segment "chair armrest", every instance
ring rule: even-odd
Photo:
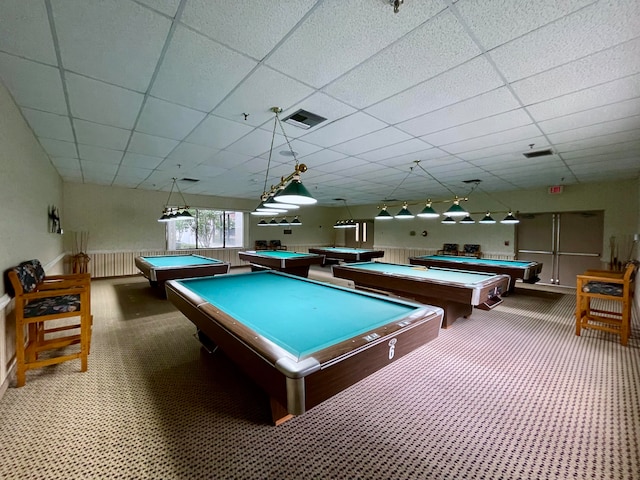
[[[37,286],[36,290],[41,291],[46,291],[78,287],[84,288],[85,287],[90,286],[91,279],[90,274],[74,274],[70,275],[60,275],[46,276],[43,281]]]
[[[83,293],[89,293],[89,289],[85,286],[78,286],[73,288],[55,289],[36,291],[16,296],[16,299],[27,300],[32,300],[36,299],[54,297],[68,295],[77,295]]]
[[[623,278],[619,277],[604,276],[584,275],[577,275],[577,280],[584,282],[591,282],[589,281],[607,283],[624,284],[625,282]]]

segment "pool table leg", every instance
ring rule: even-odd
[[[272,418],[272,422],[275,427],[289,420],[295,416],[289,413],[287,409],[277,400],[272,397],[270,399],[270,403]]]
[[[473,313],[473,306],[462,303],[438,300],[432,301],[436,299],[430,299],[426,302],[421,302],[439,306],[444,309],[444,316],[442,324],[442,328],[447,328],[453,324],[458,318],[462,317],[467,318]]]

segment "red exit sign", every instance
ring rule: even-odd
[[[548,193],[551,194],[561,194],[563,191],[563,186],[561,185],[554,185],[556,186],[552,186],[548,187]]]

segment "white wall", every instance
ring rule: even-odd
[[[163,250],[165,246],[165,225],[157,221],[167,200],[168,192],[155,192],[125,188],[69,183],[64,183],[64,192],[65,214],[67,218],[66,229],[66,249],[72,251],[74,232],[89,231],[88,252],[154,250]],[[284,244],[301,244],[324,245],[332,243],[334,234],[332,226],[334,221],[331,208],[313,207],[302,207],[297,212],[303,225],[299,227],[290,227],[291,234],[285,235],[283,227],[258,227],[257,224],[262,217],[253,216],[248,214],[257,204],[257,200],[243,200],[221,197],[185,194],[185,201],[192,207],[239,210],[247,213],[248,233],[245,247],[253,247],[255,239],[275,240],[279,239]]]
[[[48,274],[60,273],[62,269],[63,236],[49,232],[48,207],[55,204],[59,209],[63,228],[65,227],[65,213],[62,203],[62,181],[34,136],[5,87],[0,83],[0,169],[0,204],[3,208],[0,217],[0,268],[3,272],[25,260],[37,258],[42,262]],[[8,296],[6,284],[4,282],[0,291],[0,395],[8,383],[7,373],[13,362],[15,351],[15,329],[12,314],[13,305]]]

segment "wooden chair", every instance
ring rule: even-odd
[[[459,244],[446,243],[444,245],[443,243],[443,248],[437,251],[437,255],[449,255],[458,256],[459,254]]]
[[[9,270],[8,275],[15,296],[17,387],[22,387],[26,380],[26,371],[76,359],[81,359],[81,371],[87,371],[90,345],[92,318],[90,304],[90,274],[81,274],[46,276],[39,260],[29,260]],[[53,351],[79,343],[79,348],[70,354],[68,350],[58,352]],[[45,358],[39,357],[42,351],[52,351]],[[70,321],[73,316],[80,319]]]
[[[582,329],[586,328],[609,332],[620,335],[620,343],[626,346],[630,334],[632,301],[637,262],[629,262],[623,272],[617,272],[598,270],[590,270],[581,275],[577,275],[576,304],[576,335],[580,336]],[[597,308],[592,307],[591,302],[598,299],[601,303]],[[610,302],[618,302],[619,308],[615,309]]]
[[[280,240],[270,240],[269,243],[269,248],[272,250],[287,250],[287,247],[283,245],[282,245]]]
[[[256,240],[254,246],[254,250],[268,250],[269,248],[268,244],[266,240]]]
[[[471,257],[481,258],[482,254],[480,245],[478,244],[464,244],[462,250],[459,255]]]

